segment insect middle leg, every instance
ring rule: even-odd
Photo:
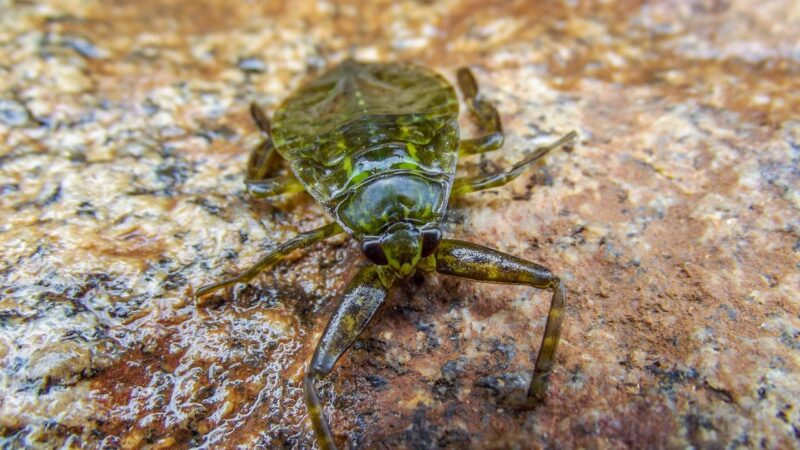
[[[566,297],[564,285],[549,269],[531,262],[488,248],[462,241],[452,240],[443,240],[435,252],[436,271],[440,273],[480,281],[526,285],[542,289],[550,289],[553,293],[542,342],[537,358],[526,400],[526,406],[534,407],[543,401],[549,375],[552,369],[556,350],[559,339]]]
[[[319,228],[306,232],[300,234],[294,238],[280,245],[274,250],[263,257],[246,271],[234,277],[215,283],[202,286],[197,290],[195,294],[197,298],[201,298],[225,287],[233,285],[237,283],[246,283],[253,279],[258,273],[267,268],[272,266],[283,259],[295,250],[307,247],[315,243],[342,232],[343,231],[339,225],[335,223],[331,223]]]
[[[555,142],[546,146],[538,148],[521,161],[515,164],[511,169],[486,176],[477,176],[473,177],[457,178],[454,182],[451,192],[451,196],[459,195],[500,186],[504,185],[518,177],[521,173],[533,163],[543,157],[550,151],[563,145],[578,137],[576,131],[572,131],[567,134]]]
[[[283,194],[295,193],[304,191],[304,187],[297,179],[290,175],[278,176],[261,180],[245,180],[245,184],[250,194],[255,198],[263,198]]]
[[[277,172],[281,168],[283,160],[274,147],[271,135],[271,123],[266,115],[258,105],[252,103],[250,107],[251,116],[261,132],[263,140],[251,153],[247,164],[245,184],[251,194],[257,198],[261,198],[281,194],[299,192],[303,191],[303,186],[291,175],[278,176]]]
[[[474,76],[469,68],[461,68],[457,72],[458,85],[465,99],[467,106],[480,127],[486,134],[477,138],[461,140],[458,153],[462,156],[484,153],[499,149],[503,146],[504,140],[502,125],[499,114],[493,105],[478,96],[478,87]]]
[[[304,378],[304,398],[307,410],[318,444],[322,450],[336,449],[328,423],[324,415],[320,399],[314,383],[329,374],[340,357],[352,344],[366,327],[374,315],[387,298],[387,288],[380,279],[380,267],[370,266],[361,269],[346,289],[337,310],[329,322],[317,346]]]

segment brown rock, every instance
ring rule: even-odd
[[[498,105],[508,136],[504,150],[462,163],[467,173],[507,166],[535,145],[575,128],[583,138],[571,152],[558,152],[508,186],[470,196],[451,205],[446,233],[544,263],[562,276],[570,292],[562,341],[546,405],[528,413],[507,405],[523,394],[545,321],[547,295],[513,287],[484,285],[438,277],[403,286],[321,388],[335,433],[355,447],[452,448],[658,448],[797,447],[800,437],[800,118],[800,7],[793,1],[527,2],[246,2],[149,0],[119,3],[63,2],[10,3],[0,6],[0,386],[0,433],[9,445],[157,448],[311,447],[312,436],[304,418],[300,377],[324,324],[360,257],[349,239],[332,240],[225,294],[224,300],[197,308],[189,289],[242,269],[274,245],[326,221],[322,209],[303,195],[271,203],[248,200],[241,175],[255,131],[246,110],[252,100],[270,109],[308,76],[349,56],[367,60],[412,60],[434,67],[451,79],[459,65],[473,66],[485,96]],[[465,116],[463,134],[476,132]]]

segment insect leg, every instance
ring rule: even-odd
[[[577,137],[576,131],[572,131],[555,142],[546,146],[538,148],[521,161],[512,166],[508,171],[496,173],[491,175],[461,178],[455,180],[451,191],[451,195],[459,195],[477,191],[501,186],[511,181],[517,177],[527,168],[533,163],[544,156],[550,151],[562,145],[566,144]]]
[[[339,225],[335,223],[331,223],[319,228],[306,232],[300,234],[294,238],[280,245],[274,250],[262,258],[246,271],[232,278],[215,283],[202,286],[196,291],[196,297],[201,298],[210,294],[222,288],[227,287],[240,282],[244,283],[248,282],[253,278],[261,271],[272,266],[293,252],[294,250],[307,247],[315,243],[342,232],[343,231]]]
[[[380,267],[370,266],[361,269],[346,289],[337,310],[329,322],[317,346],[304,378],[304,397],[307,410],[318,444],[324,450],[336,448],[329,426],[324,414],[319,396],[314,383],[329,374],[340,357],[351,345],[365,328],[387,297],[387,289],[381,281],[379,273]]]
[[[486,134],[477,138],[462,140],[459,147],[459,152],[461,156],[483,153],[501,148],[504,142],[504,137],[500,117],[495,107],[490,103],[479,98],[477,83],[471,70],[467,68],[460,68],[457,73],[458,84],[467,105],[478,124]]]
[[[263,139],[262,143],[252,151],[248,160],[246,174],[246,181],[261,180],[268,177],[281,167],[282,159],[278,153],[274,150],[274,146],[271,135],[271,124],[268,118],[261,108],[255,103],[251,103],[250,110],[251,115],[254,121],[261,132]]]
[[[547,268],[525,260],[488,248],[462,241],[450,240],[442,240],[435,254],[437,272],[444,274],[481,281],[526,285],[542,289],[550,289],[553,293],[542,342],[535,366],[527,397],[526,406],[534,407],[543,401],[549,375],[553,365],[554,357],[559,339],[566,294],[564,284]]]
[[[262,198],[282,194],[301,192],[305,189],[297,179],[289,175],[277,177],[259,180],[245,180],[245,184],[250,194],[256,198]]]
[[[251,114],[264,139],[251,153],[247,164],[245,184],[251,195],[256,198],[262,198],[282,194],[300,192],[304,190],[302,184],[290,174],[286,175],[277,175],[277,171],[281,168],[283,160],[275,149],[271,136],[271,124],[267,116],[257,104],[252,103],[250,107]]]

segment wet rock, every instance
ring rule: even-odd
[[[240,272],[284,240],[329,221],[321,207],[302,194],[267,202],[250,199],[242,183],[249,150],[261,139],[247,112],[252,101],[270,111],[307,77],[346,58],[414,61],[434,68],[451,81],[458,66],[471,66],[485,99],[498,105],[507,139],[502,150],[461,160],[459,172],[474,175],[509,167],[533,149],[575,129],[581,141],[568,151],[555,152],[507,186],[452,200],[444,228],[447,236],[492,246],[550,267],[568,286],[564,328],[545,404],[533,410],[519,409],[540,344],[549,298],[546,292],[428,275],[401,285],[358,342],[319,387],[340,444],[361,448],[675,448],[796,447],[800,427],[798,341],[800,309],[800,120],[797,2],[740,0],[721,2],[502,2],[487,8],[483,2],[291,2],[167,2],[158,0],[99,7],[93,3],[23,2],[0,8],[0,324],[0,441],[11,447],[216,447],[309,448],[313,442],[302,398],[301,374],[348,278],[363,260],[356,245],[344,236],[295,254],[278,267],[196,305],[193,288]],[[464,111],[460,127],[467,138],[481,133]]]
[[[29,120],[29,114],[24,105],[14,100],[4,99],[0,98],[0,122],[9,126],[21,126],[26,124]]]

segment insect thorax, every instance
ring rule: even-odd
[[[448,175],[444,174],[432,176],[412,171],[393,171],[370,179],[367,183],[351,191],[339,204],[335,211],[338,220],[356,237],[360,239],[365,236],[377,236],[390,225],[399,222],[406,222],[414,224],[420,229],[427,224],[434,224],[440,221],[445,210],[451,182]]]

